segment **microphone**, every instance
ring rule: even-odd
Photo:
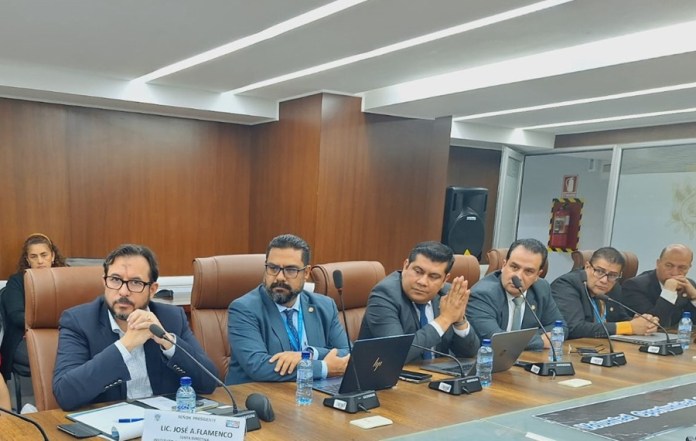
[[[627,361],[623,352],[614,352],[611,338],[605,323],[600,317],[596,317],[602,326],[607,336],[609,348],[609,354],[593,354],[584,356],[581,358],[581,362],[608,367],[625,365]],[[583,280],[583,285],[586,296],[592,306],[592,299],[587,288],[587,282]]]
[[[450,354],[438,351],[427,347],[412,343],[411,346],[435,353],[435,354],[449,358],[457,363],[460,371],[461,377],[446,380],[432,381],[429,384],[429,388],[440,391],[452,395],[460,395],[463,393],[469,394],[475,392],[481,391],[482,387],[478,376],[471,376],[472,372],[475,368],[475,364],[465,373],[462,364],[457,358]]]
[[[355,413],[360,410],[366,411],[380,406],[379,400],[374,390],[369,390],[363,391],[359,379],[355,363],[349,360],[349,364],[352,368],[351,371],[354,376],[358,390],[352,393],[338,394],[334,395],[323,400],[325,406],[351,413]],[[334,270],[332,275],[335,286],[338,292],[349,351],[352,358],[352,345],[350,339],[347,319],[343,297],[343,276],[341,270]]]
[[[197,360],[185,349],[171,340],[161,326],[152,323],[149,328],[150,332],[157,337],[165,340],[173,344],[194,362],[204,372],[209,376],[214,379],[216,383],[224,389],[230,398],[232,405],[232,416],[246,419],[246,431],[260,430],[261,426],[258,416],[254,410],[239,410],[232,394],[228,387],[215,375],[209,371],[206,367]],[[224,415],[228,413],[223,410],[218,410],[212,409],[208,412],[218,415]]]
[[[657,343],[657,342],[645,344],[640,346],[639,351],[665,356],[670,355],[678,355],[684,353],[680,343],[671,341],[667,331],[658,321],[657,325],[661,331],[665,334],[666,342]],[[619,305],[637,316],[642,318],[647,321],[650,321],[639,313],[621,302],[606,295],[598,294],[594,297],[606,302],[608,301]]]
[[[574,367],[571,362],[559,362],[557,356],[554,346],[550,343],[550,348],[553,360],[553,362],[535,362],[529,363],[524,366],[525,370],[541,376],[570,376],[575,375]],[[540,319],[523,293],[523,286],[519,276],[512,276],[511,281],[522,297],[526,305],[526,308],[530,310],[539,327],[546,336],[548,334]]]
[[[43,429],[37,422],[30,419],[20,414],[4,408],[0,407],[0,412],[3,412],[18,418],[35,426],[42,435],[44,441],[50,441]]]

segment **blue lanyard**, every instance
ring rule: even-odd
[[[592,306],[595,313],[596,317],[599,321],[600,322],[606,322],[606,307],[602,315],[600,316],[599,310],[595,299],[591,299],[592,301]]]
[[[295,340],[295,338],[287,322],[287,320],[283,320],[291,345],[294,351],[301,351],[303,338],[303,312],[300,304],[298,312],[298,331],[297,329],[299,341]]]

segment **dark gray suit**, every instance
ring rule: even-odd
[[[491,338],[494,333],[506,331],[509,318],[508,300],[500,279],[501,271],[499,270],[488,275],[475,284],[471,290],[471,296],[467,310],[468,319],[481,339]],[[564,320],[556,304],[551,296],[549,283],[544,279],[540,278],[528,289],[526,297],[528,302],[532,305],[544,326],[550,332],[556,320]],[[521,328],[539,328],[529,308],[525,307]],[[526,347],[531,350],[541,350],[544,346],[540,336],[543,332],[540,328],[538,334],[533,337]]]
[[[641,313],[648,313],[658,317],[661,325],[665,327],[676,326],[680,319],[684,311],[691,312],[692,318],[696,317],[696,309],[688,297],[678,296],[675,305],[660,296],[662,289],[657,277],[655,270],[650,270],[642,273],[636,277],[626,280],[622,286],[622,302],[628,306]],[[689,279],[692,285],[696,286],[696,284],[693,280]]]
[[[601,323],[596,320],[593,307],[585,292],[584,284],[587,280],[587,275],[584,268],[566,273],[555,280],[551,285],[552,295],[559,309],[566,320],[569,331],[569,339],[589,337],[590,338],[608,338]],[[619,305],[608,303],[606,307],[606,327],[610,334],[616,334],[616,322],[631,320],[631,316]],[[621,286],[617,283],[606,295],[620,301]]]
[[[255,381],[294,381],[296,377],[296,370],[283,376],[274,371],[275,363],[269,363],[269,359],[276,353],[287,351],[293,351],[281,313],[262,285],[256,289],[233,301],[228,308],[228,333],[232,356],[225,384],[237,384]],[[346,334],[338,319],[338,311],[334,302],[329,296],[304,292],[300,293],[307,344],[318,350],[318,360],[313,360],[314,378],[321,377],[321,362],[331,349],[335,348],[339,349],[339,355],[347,354],[348,343]]]
[[[450,351],[459,357],[474,357],[479,347],[479,339],[472,328],[466,338],[462,338],[455,334],[452,327],[446,330],[441,338],[434,326],[426,326],[420,328],[418,316],[412,302],[403,291],[401,281],[401,271],[396,271],[385,278],[374,287],[369,297],[366,312],[362,322],[359,339],[408,334],[416,334],[413,343],[427,347],[435,347],[436,350],[447,353]],[[431,300],[435,318],[440,314],[439,305],[441,296],[446,295],[452,285],[446,283],[442,290]],[[420,359],[424,350],[411,346],[407,358],[407,362]]]

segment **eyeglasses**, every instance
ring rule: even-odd
[[[265,264],[266,273],[271,276],[276,276],[282,271],[285,277],[289,279],[294,279],[298,276],[300,272],[304,271],[308,267],[306,266],[301,268],[293,267],[282,267],[277,265],[271,264]]]
[[[622,274],[620,273],[608,272],[602,268],[595,268],[590,262],[589,264],[590,266],[593,270],[594,275],[599,279],[600,279],[606,276],[609,282],[613,282],[621,278]]]
[[[114,276],[105,276],[104,279],[107,287],[111,289],[118,290],[125,284],[130,292],[137,293],[141,293],[147,286],[152,285],[152,282],[145,282],[138,280],[124,280],[118,277]]]

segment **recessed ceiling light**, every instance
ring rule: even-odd
[[[696,107],[691,107],[693,108],[680,109],[665,111],[653,112],[638,114],[624,115],[586,120],[564,122],[560,123],[556,123],[525,127],[521,128],[523,130],[531,130],[569,126],[591,124],[606,122],[619,121],[632,119],[636,119],[684,113],[696,112]]]
[[[212,60],[272,38],[287,32],[349,8],[368,0],[338,0],[270,27],[264,30],[191,57],[164,67],[133,80],[135,82],[148,82]]]

